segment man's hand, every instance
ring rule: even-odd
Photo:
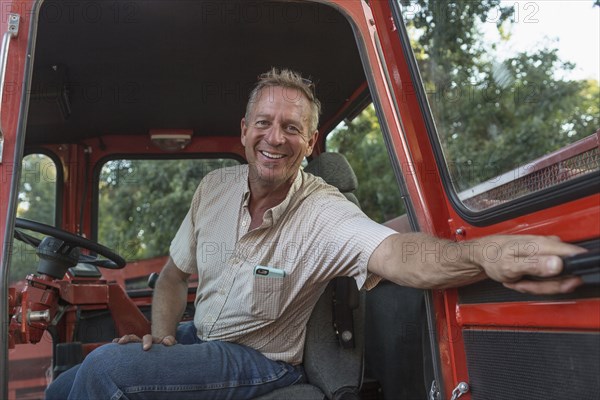
[[[120,338],[114,338],[113,343],[121,344],[136,343],[141,342],[143,350],[146,351],[150,349],[153,344],[161,344],[167,346],[171,346],[178,343],[173,335],[167,335],[163,337],[156,337],[149,334],[144,335],[144,337],[140,339],[137,335],[133,334],[128,334],[130,335],[125,335]]]
[[[481,250],[475,252],[475,259],[489,277],[504,284],[508,288],[524,293],[543,294],[568,293],[583,283],[580,277],[566,276],[557,276],[562,270],[563,266],[560,256],[567,256],[585,252],[583,248],[562,242],[558,237],[528,236],[490,236],[479,240]]]

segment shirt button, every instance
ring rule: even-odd
[[[247,226],[246,225],[246,221],[243,221],[242,224],[243,227]]]
[[[239,259],[235,258],[231,258],[230,261],[232,264],[237,264],[239,261]]]
[[[222,288],[220,289],[219,290],[219,294],[224,295],[225,294],[225,290]]]

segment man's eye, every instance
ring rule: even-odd
[[[256,126],[260,127],[264,127],[269,126],[269,122],[264,120],[260,120],[256,122]]]
[[[300,132],[300,131],[297,127],[293,125],[290,125],[286,127],[286,131],[290,132],[295,134]]]

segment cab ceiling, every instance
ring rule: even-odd
[[[27,144],[76,142],[84,138],[113,134],[147,134],[151,128],[193,129],[195,135],[238,135],[248,93],[258,75],[274,66],[292,68],[312,77],[323,105],[322,121],[330,120],[365,79],[354,36],[348,21],[334,9],[316,3],[232,1],[161,1],[131,2],[44,2],[40,8],[27,130]]]

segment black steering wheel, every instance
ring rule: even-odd
[[[105,257],[105,259],[101,259],[97,257],[83,254],[79,255],[79,262],[86,263],[101,267],[112,269],[120,269],[126,266],[126,260],[108,248],[91,240],[58,228],[38,222],[16,217],[15,224],[16,228],[24,229],[50,236],[63,241],[71,245],[79,247]],[[15,229],[14,236],[17,239],[33,247],[37,248],[42,241]]]

